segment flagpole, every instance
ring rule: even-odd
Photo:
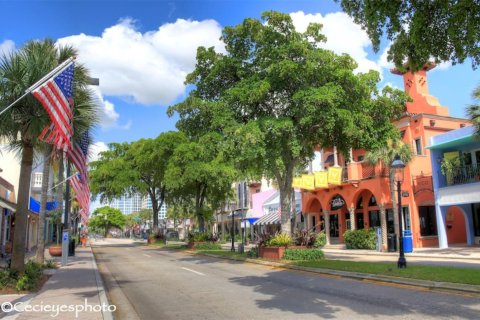
[[[0,116],[1,115],[7,111],[31,92],[41,85],[51,77],[61,72],[68,65],[75,59],[74,57],[70,57],[70,58],[66,60],[34,84],[27,89],[25,90],[24,94],[9,105],[0,112]]]
[[[69,177],[62,181],[57,184],[48,190],[49,191],[53,190],[54,189],[58,186],[61,185],[61,184],[66,182],[72,178],[76,175],[78,174],[76,173],[69,176]]]

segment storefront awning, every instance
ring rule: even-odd
[[[7,209],[11,211],[16,211],[16,206],[15,204],[3,199],[0,199],[0,207]]]
[[[30,206],[29,208],[31,212],[38,214],[40,211],[40,202],[36,200],[32,197],[30,197]],[[47,202],[46,207],[47,212],[55,209],[59,206],[58,205],[57,201],[50,201],[52,202]]]
[[[272,212],[268,214],[263,216],[258,220],[255,223],[254,221],[254,225],[263,225],[280,224],[281,221],[279,212]]]
[[[269,225],[280,224],[281,222],[281,217],[280,212],[275,211],[263,216],[252,224],[255,225]],[[302,213],[303,212],[299,211],[295,214],[298,215]],[[295,218],[293,216],[295,215],[291,214],[291,219]]]

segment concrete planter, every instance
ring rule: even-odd
[[[62,246],[60,245],[53,245],[55,246],[51,246],[48,248],[50,256],[54,257],[58,257],[62,256]]]
[[[270,260],[276,261],[280,260],[283,256],[285,252],[286,247],[270,247],[260,246],[259,249],[259,257],[262,258]]]

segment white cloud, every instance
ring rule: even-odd
[[[215,47],[217,51],[224,51],[224,45],[219,39],[221,35],[221,26],[214,20],[195,21],[180,19],[173,23],[164,24],[156,30],[143,33],[137,31],[133,19],[124,19],[117,24],[106,29],[100,37],[82,34],[69,36],[58,40],[60,44],[73,44],[79,51],[79,60],[89,68],[93,76],[100,78],[100,88],[106,96],[119,96],[132,98],[137,102],[145,104],[168,104],[184,92],[185,87],[184,82],[186,75],[194,69],[196,58],[196,50],[198,46]]]
[[[445,62],[442,62],[438,64],[437,65],[435,69],[432,70],[442,70],[440,71],[448,70],[452,65],[453,64],[449,61]]]
[[[120,117],[119,113],[116,112],[114,104],[104,98],[100,88],[96,87],[91,87],[91,88],[95,95],[97,100],[101,106],[98,116],[100,120],[100,127],[103,129],[110,129],[115,128],[124,130],[129,129],[131,125],[131,121],[129,121],[124,125],[119,125],[118,121]]]
[[[100,152],[108,150],[108,147],[106,143],[101,141],[100,141],[90,145],[89,150],[89,162],[98,160],[99,154]]]
[[[338,54],[346,53],[350,55],[358,64],[357,72],[366,72],[372,69],[381,72],[379,64],[374,61],[368,59],[368,54],[365,49],[371,45],[371,43],[366,32],[358,25],[354,23],[352,19],[346,14],[342,12],[330,13],[324,16],[319,13],[315,14],[306,14],[301,11],[290,14],[297,31],[304,32],[310,23],[314,22],[323,24],[322,32],[327,38],[327,42],[320,45],[322,47],[333,51]]]
[[[14,51],[16,48],[15,43],[11,40],[6,40],[1,43],[0,44],[0,57],[4,55],[7,55]]]
[[[377,63],[380,67],[390,69],[395,67],[395,65],[393,63],[393,62],[388,61],[388,49],[389,51],[392,44],[391,41],[384,49]]]

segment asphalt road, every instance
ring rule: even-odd
[[[100,270],[105,277],[111,302],[119,307],[116,319],[323,319],[327,318],[348,319],[381,319],[385,318],[398,319],[478,319],[480,312],[480,302],[478,298],[381,284],[319,275],[306,272],[300,272],[207,257],[193,256],[183,252],[160,250],[132,244],[124,240],[108,240],[94,243],[94,250]]]

